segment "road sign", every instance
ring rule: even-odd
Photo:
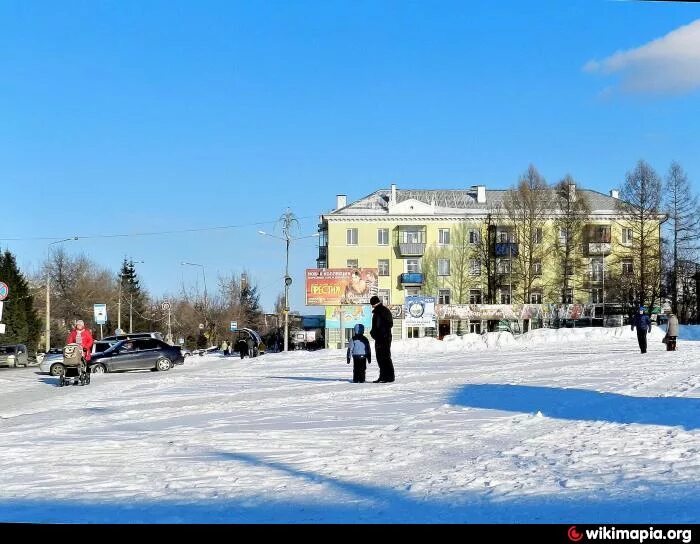
[[[237,321],[231,321],[230,324],[230,331],[233,331],[238,328],[237,325]]]
[[[102,325],[106,324],[107,318],[107,313],[106,304],[94,304],[94,312],[95,324]]]
[[[162,311],[170,311],[171,307],[171,303],[167,301],[166,301],[161,304]]]
[[[199,329],[203,330],[204,328],[204,324],[200,323],[199,325]]]
[[[5,300],[7,297],[9,293],[9,289],[6,283],[2,282],[0,282],[0,301]]]

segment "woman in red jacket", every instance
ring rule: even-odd
[[[89,361],[91,357],[91,352],[93,344],[93,338],[89,330],[85,329],[84,323],[82,320],[78,320],[74,329],[70,333],[67,339],[67,344],[74,343],[80,344],[82,346],[85,360]]]

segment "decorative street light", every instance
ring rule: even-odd
[[[289,288],[292,283],[292,279],[289,275],[289,249],[291,241],[315,237],[319,236],[319,232],[309,236],[295,237],[291,237],[290,231],[293,224],[298,222],[292,213],[289,211],[282,216],[281,220],[283,224],[283,237],[273,235],[259,229],[259,234],[282,240],[286,243],[286,258],[284,282],[285,287],[284,326],[284,352],[288,351],[288,343],[289,327],[288,323],[289,305]]]
[[[52,245],[69,241],[78,240],[77,236],[51,242],[47,245],[47,260],[46,283],[46,313],[45,336],[46,334],[45,343],[45,348],[47,354],[50,349],[50,268],[51,270],[50,261],[50,250]]]

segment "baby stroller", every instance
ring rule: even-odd
[[[87,368],[87,364],[83,356],[83,351],[82,346],[76,343],[67,344],[63,349],[63,364],[65,368],[65,372],[59,376],[59,386],[69,385],[71,382],[75,385],[86,385],[90,383],[90,374]]]

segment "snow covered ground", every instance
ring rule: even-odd
[[[54,377],[36,374],[37,368],[0,370],[0,522],[428,522],[697,523],[700,516],[700,342],[679,341],[679,352],[667,352],[656,327],[649,339],[649,354],[640,355],[634,336],[626,329],[575,329],[534,331],[517,340],[506,334],[397,341],[394,352],[397,381],[391,384],[350,384],[352,372],[340,351],[296,352],[243,360],[215,355],[193,358],[167,373],[137,372],[94,376],[91,386],[58,388]],[[377,377],[375,362],[368,369],[368,380]]]

